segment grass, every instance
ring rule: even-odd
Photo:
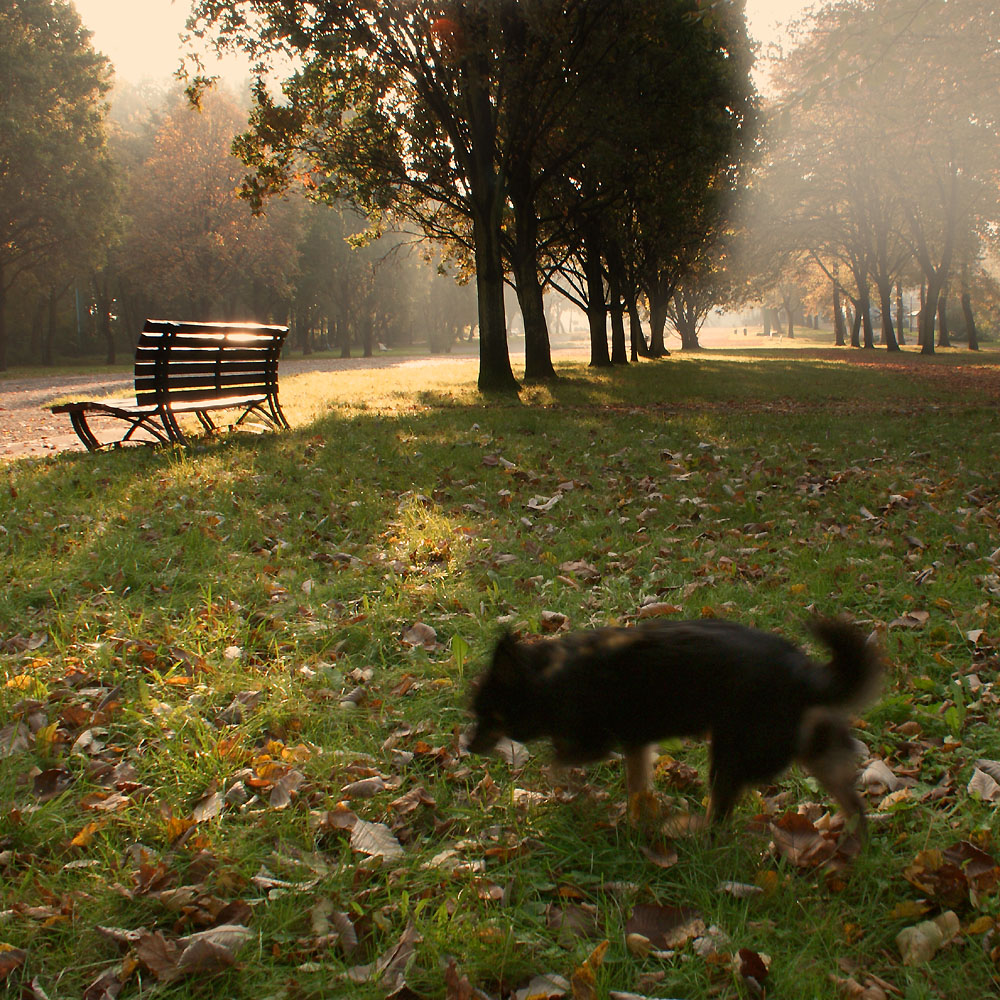
[[[518,401],[481,401],[470,366],[299,376],[282,382],[293,433],[230,437],[192,447],[7,462],[0,504],[0,550],[8,579],[0,600],[0,973],[12,994],[78,997],[100,977],[123,997],[378,997],[405,981],[410,997],[508,996],[542,973],[575,977],[573,990],[692,997],[752,996],[738,957],[767,956],[770,996],[830,997],[834,978],[912,998],[992,995],[998,974],[997,805],[967,790],[978,760],[999,760],[998,613],[998,357],[952,354],[859,366],[857,355],[749,351],[702,354],[598,374],[568,364],[557,384],[527,387]],[[619,766],[610,761],[568,781],[550,772],[542,744],[514,764],[459,753],[469,685],[502,627],[538,634],[564,618],[572,627],[631,622],[651,600],[674,606],[676,616],[725,615],[803,640],[808,611],[848,611],[880,634],[890,666],[886,694],[861,720],[858,735],[903,783],[900,792],[869,791],[875,826],[869,850],[849,859],[821,817],[828,803],[799,772],[746,797],[725,837],[667,836],[626,822]],[[679,816],[704,811],[705,747],[687,742],[665,746],[658,789]],[[627,934],[635,905],[690,908],[705,925],[648,954]],[[961,931],[922,965],[903,965],[895,937],[904,928],[952,910]],[[814,821],[791,850],[780,832],[799,808]],[[192,945],[187,936],[222,924],[236,936]]]

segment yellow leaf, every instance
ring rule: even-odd
[[[608,940],[604,940],[596,947],[582,965],[575,970],[571,978],[571,984],[573,1000],[597,1000],[596,973],[602,963],[609,944]]]
[[[193,818],[174,817],[167,817],[166,826],[168,842],[174,842],[196,824]]]
[[[87,824],[71,839],[71,845],[77,847],[88,847],[93,841],[94,837],[105,825],[105,821],[99,820]]]
[[[286,747],[281,750],[281,759],[288,762],[300,763],[310,760],[313,752],[310,748],[301,743],[293,747]]]
[[[28,696],[40,700],[48,697],[48,690],[45,684],[29,674],[20,674],[10,678],[6,683],[7,687],[23,692]]]
[[[890,920],[914,920],[926,914],[930,909],[929,904],[914,900],[908,900],[899,903],[891,910],[889,916]]]
[[[52,723],[38,730],[35,735],[36,746],[43,754],[47,754],[51,749],[55,741],[58,727],[58,723]]]

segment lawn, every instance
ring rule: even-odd
[[[530,997],[988,997],[1000,981],[1000,688],[999,356],[943,352],[933,359],[844,351],[706,352],[599,374],[565,364],[555,385],[526,387],[519,401],[480,399],[470,366],[294,376],[281,384],[292,433],[229,436],[183,449],[143,449],[6,462],[0,503],[0,553],[7,583],[0,592],[0,981],[13,997],[135,998]],[[868,750],[858,778],[872,816],[872,841],[861,851],[813,780],[795,771],[745,796],[732,821],[715,837],[703,833],[706,748],[698,740],[664,744],[656,770],[663,825],[630,824],[617,761],[569,774],[552,771],[544,743],[481,759],[460,750],[471,684],[503,629],[530,636],[660,616],[733,618],[806,642],[809,614],[846,612],[880,637],[888,667],[884,693],[855,731]]]

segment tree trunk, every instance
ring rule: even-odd
[[[833,282],[833,315],[836,346],[844,346],[846,341],[846,327],[841,302],[841,298],[839,286]]]
[[[106,353],[105,358],[107,366],[114,365],[116,360],[116,352],[113,332],[111,325],[111,299],[109,294],[107,277],[93,273],[92,282],[95,297],[96,323],[98,332],[105,342]]]
[[[937,315],[938,323],[938,336],[937,347],[951,347],[950,337],[950,333],[947,321],[947,288],[942,288],[938,301]]]
[[[55,290],[50,289],[47,298],[47,317],[42,344],[42,363],[46,366],[52,366],[54,362],[54,344],[57,319],[57,311],[59,295]]]
[[[640,316],[634,292],[628,299],[627,306],[629,318],[629,328],[631,357],[631,361],[637,361],[639,357],[649,357],[649,349],[642,331]]]
[[[858,309],[861,319],[863,335],[863,349],[874,349],[874,335],[871,320],[871,301],[867,285],[862,285],[859,292]]]
[[[670,296],[658,278],[654,278],[647,287],[647,294],[650,312],[650,331],[649,356],[655,358],[669,356],[669,352],[665,346],[664,335]]]
[[[605,297],[602,262],[599,238],[592,232],[585,237],[583,265],[587,288],[587,310],[591,347],[591,355],[590,366],[595,367],[608,367],[612,364],[608,348],[607,333],[607,312]]]
[[[968,289],[963,289],[961,295],[961,304],[965,321],[966,330],[968,337],[968,344],[969,350],[979,351],[978,335],[972,308],[971,303],[971,297]]]
[[[624,324],[623,282],[624,263],[621,261],[618,249],[614,248],[609,255],[608,267],[609,279],[609,292],[612,338],[611,363],[618,365],[628,364]]]
[[[881,280],[877,284],[880,299],[882,334],[882,340],[888,352],[896,352],[900,350],[892,324],[892,281]]]
[[[940,294],[941,286],[935,275],[928,280],[925,293],[922,289],[922,304],[918,323],[921,348],[921,354],[932,356],[935,352],[934,336],[935,330],[935,320],[938,298]]]
[[[491,197],[485,205],[480,204],[474,208],[473,222],[480,345],[480,366],[478,386],[481,391],[517,392],[519,387],[512,372],[507,341],[505,316],[503,270],[499,233],[502,199]]]
[[[903,304],[902,287],[898,281],[895,286],[896,296],[896,314],[897,320],[896,324],[897,330],[897,341],[900,346],[906,343],[904,330],[905,320]]]
[[[852,299],[854,314],[852,320],[851,327],[850,346],[854,348],[861,348],[860,333],[862,322],[862,312],[860,300]]]
[[[6,308],[6,288],[4,272],[2,262],[0,262],[0,371],[7,371],[7,335]]]
[[[525,349],[525,380],[553,379],[557,376],[551,360],[551,347],[537,260],[538,234],[538,222],[532,194],[530,170],[527,161],[520,160],[512,166],[508,185],[513,209],[515,236],[511,262],[517,297],[524,325]]]

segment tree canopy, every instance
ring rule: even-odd
[[[661,184],[697,190],[703,203],[720,189],[720,165],[740,143],[740,129],[750,132],[748,58],[741,3],[703,7],[694,0],[535,0],[374,3],[302,5],[269,0],[197,0],[191,22],[193,32],[219,45],[240,47],[260,60],[255,114],[239,150],[253,170],[247,193],[257,200],[298,180],[321,199],[348,193],[369,210],[393,211],[416,220],[433,236],[448,235],[469,247],[479,292],[480,388],[515,388],[507,350],[502,283],[508,270],[515,272],[529,336],[543,337],[538,263],[539,223],[548,206],[561,204],[576,225],[569,241],[587,246],[594,313],[604,314],[607,242],[596,237],[596,211],[606,211],[627,189],[625,162],[644,146],[660,153]],[[279,55],[293,61],[278,96],[267,84],[267,72]],[[547,345],[528,358],[545,375]],[[694,212],[701,233],[712,228]],[[616,93],[639,99],[625,106]],[[669,156],[675,172],[661,173]],[[679,250],[673,245],[660,249],[668,256]]]
[[[95,52],[72,4],[63,0],[8,0],[0,9],[0,65],[4,82],[0,90],[0,371],[7,367],[6,295],[16,278],[47,263],[51,277],[72,257],[78,266],[101,255],[103,231],[110,223],[108,213],[113,181],[105,129],[106,107],[104,98],[111,81],[108,61]]]

